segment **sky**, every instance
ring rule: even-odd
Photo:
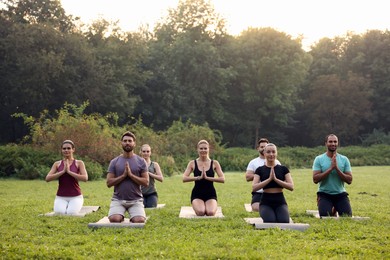
[[[216,12],[226,19],[228,33],[232,35],[238,35],[249,27],[270,27],[294,37],[303,36],[302,44],[306,50],[320,39],[326,37],[344,36],[348,32],[360,34],[373,29],[384,30],[390,30],[390,16],[387,12],[390,8],[390,1],[385,0],[270,0],[211,0]],[[151,29],[157,21],[168,14],[168,9],[177,7],[179,0],[61,0],[62,5],[68,15],[79,16],[83,22],[88,23],[101,17],[107,20],[119,21],[119,26],[125,31],[135,31],[142,25],[148,25]]]

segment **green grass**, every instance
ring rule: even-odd
[[[0,259],[153,259],[157,258],[176,259],[275,259],[305,259],[309,258],[320,259],[390,259],[390,253],[390,192],[390,167],[353,167],[354,181],[348,188],[354,215],[371,217],[368,221],[355,221],[350,219],[334,220],[321,220],[304,214],[306,209],[316,209],[316,185],[312,183],[311,170],[291,169],[295,185],[294,192],[284,191],[289,207],[291,216],[295,222],[310,223],[310,228],[304,232],[278,229],[257,230],[242,219],[246,217],[258,217],[256,213],[245,212],[244,204],[250,201],[250,183],[245,182],[244,173],[226,173],[226,184],[215,184],[225,218],[221,219],[182,219],[178,217],[181,206],[190,205],[189,198],[193,183],[182,183],[181,176],[166,177],[163,183],[157,183],[160,198],[159,203],[166,203],[165,209],[146,210],[149,220],[143,229],[113,229],[105,228],[93,230],[87,227],[88,223],[97,221],[108,213],[109,204],[113,189],[108,189],[103,180],[81,183],[86,205],[101,205],[100,210],[83,218],[59,217],[43,217],[38,215],[52,210],[53,202],[57,186],[56,182],[48,183],[42,181],[0,180],[0,234],[1,238]]]

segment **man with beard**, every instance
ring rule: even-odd
[[[247,182],[252,181],[253,181],[255,172],[257,168],[264,165],[265,163],[264,150],[265,146],[269,143],[268,139],[264,138],[260,138],[257,144],[257,149],[259,153],[259,157],[256,158],[250,161],[247,167],[245,176],[247,181]],[[251,203],[252,211],[254,211],[258,212],[259,210],[260,203],[263,193],[263,189],[261,189],[255,192],[252,192],[252,199]],[[280,163],[277,159],[275,163],[280,165]]]
[[[108,172],[106,181],[108,188],[114,186],[114,193],[112,198],[108,217],[111,222],[121,222],[124,220],[125,212],[128,211],[130,216],[130,221],[134,223],[144,223],[146,218],[143,202],[143,198],[141,190],[141,186],[148,186],[149,180],[146,162],[143,158],[134,153],[134,149],[136,145],[136,136],[131,132],[128,131],[123,134],[121,138],[123,153],[111,161],[108,168]]]
[[[329,134],[325,139],[325,144],[327,148],[326,152],[316,157],[313,164],[313,182],[320,185],[319,186],[317,194],[317,199],[319,214],[321,216],[333,216],[335,212],[332,212],[335,210],[341,216],[352,216],[352,211],[348,195],[343,183],[352,184],[352,173],[349,159],[345,156],[337,153],[337,148],[339,144],[337,136],[333,134]]]

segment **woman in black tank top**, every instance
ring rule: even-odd
[[[195,184],[191,194],[191,204],[197,216],[215,216],[217,209],[217,195],[213,183],[216,182],[224,183],[225,178],[221,167],[218,161],[209,159],[209,144],[205,139],[198,142],[197,148],[199,156],[196,160],[191,160],[188,164],[183,176],[183,182],[190,182],[194,180]],[[193,172],[193,177],[189,175]],[[217,175],[215,178],[215,172]]]

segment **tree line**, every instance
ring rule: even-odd
[[[326,133],[336,132],[344,146],[359,144],[369,139],[374,143],[383,142],[383,136],[389,137],[390,121],[388,109],[390,105],[390,31],[370,30],[363,34],[348,33],[344,36],[322,39],[312,46],[310,51],[303,50],[301,40],[271,28],[249,28],[237,36],[228,35],[225,22],[207,0],[181,0],[176,8],[169,9],[168,15],[160,20],[153,29],[141,28],[136,32],[123,32],[116,23],[100,19],[89,25],[82,24],[78,18],[66,14],[59,0],[0,0],[0,120],[1,130],[0,143],[19,142],[29,131],[21,118],[11,116],[16,113],[25,113],[37,117],[43,110],[52,113],[67,103],[81,105],[88,100],[87,113],[115,114],[120,125],[132,124],[138,119],[156,131],[165,130],[178,120],[206,126],[221,132],[222,142],[228,146],[253,146],[258,137],[266,136],[280,146],[320,146]]]

